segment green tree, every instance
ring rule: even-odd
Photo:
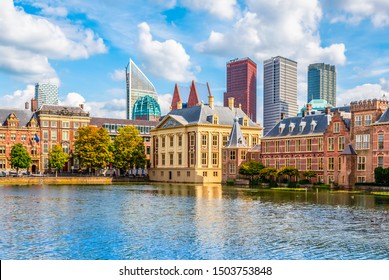
[[[269,180],[273,179],[274,181],[277,177],[277,169],[269,167],[267,167],[263,168],[260,172],[260,176],[263,178],[265,178]]]
[[[23,146],[22,144],[18,143],[12,147],[11,152],[10,163],[11,167],[16,169],[17,174],[18,174],[19,168],[24,168],[28,169],[30,166],[32,161],[31,157],[27,151]]]
[[[291,181],[292,176],[298,176],[299,174],[299,172],[297,168],[289,166],[286,166],[277,171],[277,175],[280,176],[285,175],[289,177],[289,181]]]
[[[306,170],[308,171],[305,171],[302,173],[304,177],[306,177],[309,181],[311,184],[311,180],[312,178],[317,176],[317,175],[314,171],[310,170]]]
[[[80,166],[92,169],[97,168],[101,168],[106,167],[109,163],[113,161],[113,148],[110,136],[108,132],[105,128],[99,128],[91,126],[87,126],[78,129],[78,135],[75,142],[75,155],[79,158]]]
[[[57,173],[59,169],[63,168],[68,160],[68,154],[63,151],[62,147],[58,144],[57,143],[49,153],[48,157],[48,164],[50,168],[54,168],[56,172],[56,176],[57,178]]]
[[[250,180],[252,181],[254,177],[255,176],[260,174],[260,172],[264,167],[264,166],[261,162],[257,161],[250,161],[240,165],[239,170],[239,174],[247,176],[250,176]]]
[[[134,166],[139,167],[144,167],[146,163],[145,149],[144,148],[143,139],[140,135],[138,130],[132,126],[127,126],[119,128],[118,133],[114,140],[113,146],[115,151],[114,156],[114,162],[116,167],[126,170]]]

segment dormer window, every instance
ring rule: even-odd
[[[219,124],[218,117],[217,115],[213,115],[212,122],[214,124]]]
[[[299,132],[302,132],[304,130],[306,123],[307,122],[301,122],[299,126]]]
[[[294,127],[295,129],[295,124],[294,123],[290,123],[289,128],[289,133],[293,132]]]
[[[245,118],[243,118],[243,126],[248,126],[248,120],[245,116]]]
[[[285,127],[285,124],[282,123],[281,125],[280,123],[279,130],[280,135],[283,131]]]
[[[311,132],[313,132],[317,124],[315,121],[312,121],[310,127]]]

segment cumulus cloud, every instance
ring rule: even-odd
[[[139,48],[142,61],[144,65],[150,73],[168,80],[178,82],[186,82],[196,78],[191,68],[193,67],[189,56],[182,45],[174,40],[167,40],[163,42],[153,40],[149,25],[145,22],[138,25],[139,33]]]
[[[282,0],[278,1],[256,0],[247,0],[248,10],[236,22],[231,28],[223,32],[216,31],[212,31],[208,39],[196,45],[196,50],[200,52],[218,54],[225,56],[250,56],[257,60],[263,60],[275,56],[280,55],[297,60],[298,62],[308,60],[312,63],[319,61],[324,61],[328,63],[344,64],[346,60],[345,54],[345,46],[341,43],[323,47],[321,45],[320,37],[318,33],[319,23],[322,17],[322,11],[318,0],[308,1],[294,1]]]
[[[21,90],[17,90],[10,94],[8,94],[0,96],[0,104],[3,104],[1,105],[7,107],[20,108],[24,108],[25,104],[25,102],[29,102],[29,104],[31,100],[34,96],[35,92],[35,86],[33,85],[27,85],[25,89]]]
[[[328,6],[336,11],[336,15],[331,19],[331,22],[345,22],[349,24],[358,25],[363,19],[369,19],[375,27],[381,27],[389,25],[389,2],[382,0],[345,0],[341,1],[335,0],[324,0],[324,5]]]
[[[183,0],[181,4],[188,8],[193,10],[206,11],[212,15],[222,19],[231,19],[233,18],[235,14],[237,9],[236,4],[237,6],[237,1],[235,0],[211,0],[213,1],[205,0]]]
[[[124,69],[115,69],[117,70],[113,70],[115,71],[109,74],[111,79],[114,81],[122,81],[126,80],[126,73]]]
[[[384,94],[388,99],[389,95],[389,84],[387,80],[381,79],[379,84],[366,84],[360,85],[348,90],[344,91],[337,95],[337,106],[347,105],[351,103],[349,102],[376,98],[378,99],[383,97]]]
[[[15,6],[13,0],[3,0],[0,5],[0,70],[14,74],[24,81],[35,82],[41,77],[48,79],[57,79],[57,75],[49,63],[49,59],[78,59],[87,58],[94,54],[107,52],[107,49],[102,39],[95,34],[92,30],[69,24],[65,24],[61,27],[44,18],[28,14],[22,9]]]
[[[172,99],[172,94],[168,93],[164,94],[160,94],[158,97],[158,102],[160,106],[161,112],[162,115],[166,115],[170,110],[171,103]]]
[[[42,3],[34,3],[33,6],[34,6],[41,9],[41,14],[48,16],[66,17],[68,14],[68,12],[66,8],[64,7],[56,7],[50,6],[46,4]]]

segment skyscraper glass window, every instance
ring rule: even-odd
[[[308,86],[307,103],[315,99],[323,99],[336,108],[336,72],[335,67],[336,66],[322,63],[317,63],[308,65]]]
[[[160,118],[161,114],[160,106],[154,98],[148,95],[141,97],[135,102],[132,113],[132,119],[135,120],[157,120]]]
[[[37,101],[38,108],[42,106],[41,105],[45,104],[52,105],[58,105],[58,86],[54,84],[46,83],[36,83],[35,88],[35,98]]]

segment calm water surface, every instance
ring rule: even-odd
[[[143,185],[114,185],[106,186],[0,186],[0,259],[200,259],[389,259],[389,198],[363,194],[322,191],[293,192],[289,191],[257,190],[250,191],[216,186]]]

